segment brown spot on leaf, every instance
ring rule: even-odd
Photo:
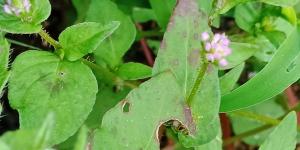
[[[187,106],[185,106],[184,110],[185,120],[186,118],[185,123],[186,124],[189,130],[190,135],[191,134],[195,134],[196,132],[196,126],[193,120],[191,109]]]

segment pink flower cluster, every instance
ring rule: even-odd
[[[30,11],[31,5],[30,0],[22,0],[21,5],[22,5],[21,7],[17,6],[15,6],[13,2],[11,1],[13,0],[6,0],[6,4],[3,7],[3,11],[8,14],[13,14],[17,16],[21,15],[19,14],[23,12],[29,13],[28,12]]]
[[[206,51],[206,57],[209,62],[216,63],[222,67],[224,67],[228,65],[228,61],[225,58],[232,53],[230,47],[229,49],[230,41],[226,35],[224,34],[226,33],[220,34],[216,34],[212,37],[210,37],[209,33],[205,32],[203,32],[201,36],[201,39],[204,44],[204,47]]]

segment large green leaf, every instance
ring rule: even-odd
[[[42,51],[27,51],[17,57],[12,66],[12,75],[9,84],[9,100],[10,104],[13,108],[18,110],[20,117],[20,129],[34,129],[38,127],[49,112],[53,112],[55,116],[55,124],[52,136],[50,142],[52,144],[56,144],[65,140],[76,132],[84,122],[88,115],[91,111],[95,102],[96,94],[98,91],[96,78],[94,76],[91,70],[81,62],[71,62],[64,60],[60,60],[59,57],[51,53]]]
[[[118,65],[122,62],[122,58],[125,53],[130,47],[135,40],[136,32],[135,26],[131,20],[131,18],[118,9],[118,7],[114,3],[109,0],[91,0],[91,4],[88,11],[86,20],[91,21],[98,22],[102,24],[107,24],[113,21],[119,21],[120,25],[118,29],[110,36],[105,40],[103,42],[99,48],[94,52],[95,56],[96,62],[100,62],[105,61],[112,69]]]
[[[95,49],[99,47],[100,44],[118,28],[119,24],[119,22],[112,22],[108,24],[104,25],[99,24],[101,23],[88,22],[84,22],[86,23],[82,23],[69,27],[62,32],[59,37],[59,41],[64,51],[65,56],[68,60],[73,61],[77,60],[90,53],[94,52]]]
[[[225,13],[232,8],[239,4],[248,2],[252,1],[261,2],[277,6],[282,6],[286,7],[289,6],[293,6],[299,2],[299,0],[218,0],[214,3],[216,3],[215,7],[216,7],[218,13],[222,14]]]
[[[282,121],[274,130],[269,136],[259,149],[260,150],[294,150],[296,147],[297,126],[297,121],[296,114],[295,112],[292,112],[286,116]]]
[[[186,110],[189,114],[192,120],[188,127],[194,128],[190,134],[191,136],[180,135],[179,138],[185,147],[196,146],[206,143],[215,138],[218,132],[218,112],[220,100],[219,82],[217,75],[217,69],[213,65],[209,66],[207,70],[203,70],[204,59],[200,54],[203,50],[200,40],[201,34],[203,32],[210,32],[210,28],[208,26],[208,18],[204,12],[200,13],[195,0],[180,0],[176,7],[170,23],[166,32],[153,69],[153,75],[166,71],[171,71],[174,75],[178,84],[180,85],[180,91],[186,100],[191,100],[190,109]],[[205,73],[204,77],[198,88],[196,84],[196,80],[201,73]],[[192,93],[192,89],[196,89],[195,93]],[[205,72],[202,72],[198,70],[202,70]]]
[[[143,83],[139,88],[135,89],[121,102],[105,114],[102,123],[101,128],[95,132],[93,147],[94,150],[117,149],[127,150],[148,149],[159,149],[158,132],[160,126],[165,122],[172,120],[179,120],[186,124],[189,120],[184,114],[185,110],[183,102],[184,100],[180,93],[179,87],[171,73],[163,73]],[[161,89],[169,89],[167,90],[159,90]]]
[[[246,83],[230,93],[222,97],[221,106],[221,111],[224,112],[231,111],[243,108],[248,107],[269,99],[277,95],[283,91],[287,87],[299,79],[300,69],[300,55],[299,30],[295,28],[294,30],[281,45],[272,59],[265,67],[265,68],[254,77]]]
[[[49,2],[49,0],[30,0],[31,4],[31,7],[29,12],[22,13],[18,16],[17,16],[13,14],[9,14],[5,13],[3,8],[1,6],[0,15],[0,30],[11,33],[23,33],[21,34],[35,33],[39,32],[42,29],[41,22],[45,21],[49,16],[51,12],[51,6]],[[16,0],[16,2],[21,3],[23,3],[23,0]]]
[[[5,39],[2,37],[0,37],[0,93],[1,93],[5,85],[6,84],[9,77],[10,73],[11,72],[7,71],[9,59],[9,56],[10,46],[6,39]]]

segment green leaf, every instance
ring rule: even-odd
[[[134,7],[133,10],[132,15],[135,22],[140,22],[142,23],[153,20],[156,20],[156,17],[153,10],[152,9],[144,8]]]
[[[77,22],[80,22],[84,21],[84,20],[86,16],[87,11],[89,7],[91,0],[72,0],[72,3],[76,10],[77,14]]]
[[[41,126],[38,127],[38,129],[30,130],[25,130],[21,129],[17,131],[11,131],[4,134],[0,139],[0,146],[1,150],[44,150],[49,147],[49,140],[51,136],[52,126],[53,128],[54,122],[54,118],[53,114],[48,114],[48,115],[44,121]],[[28,140],[23,140],[26,139]],[[2,148],[5,147],[4,149]]]
[[[130,62],[128,63],[122,64],[118,69],[117,71],[117,75],[123,79],[126,80],[134,80],[143,79],[151,77],[152,69],[152,68],[143,64],[139,63],[136,63]]]
[[[296,114],[295,112],[292,112],[288,114],[282,121],[274,130],[269,136],[259,149],[260,150],[294,150],[296,147],[297,126],[297,121]]]
[[[264,102],[252,107],[248,108],[242,111],[254,112],[253,113],[262,115],[267,116],[272,118],[276,118],[280,117],[285,114],[285,111],[281,105],[276,101],[276,99],[281,97],[276,97],[272,99]],[[229,115],[231,120],[232,125],[235,135],[238,135],[245,132],[255,129],[264,125],[266,125],[264,123],[251,119],[236,115],[233,113]],[[244,139],[241,139],[246,143],[252,145],[261,145],[263,142],[273,129],[272,127],[271,129],[261,132],[252,136],[250,136]]]
[[[166,29],[170,18],[173,10],[176,4],[176,0],[149,0],[149,1],[157,19],[157,21],[161,28],[164,30]]]
[[[239,5],[235,8],[234,15],[235,20],[238,26],[242,29],[246,31],[251,33],[253,32],[255,28],[255,24],[260,20],[262,9],[262,4],[260,3],[254,2],[251,2],[247,3]]]
[[[8,79],[10,75],[10,73],[11,72],[7,71],[8,67],[9,57],[10,45],[5,38],[1,37],[0,38],[0,93],[1,93],[6,84]]]
[[[216,139],[214,139],[208,143],[194,148],[196,149],[194,150],[222,150],[222,132],[220,128],[218,134],[215,138]]]
[[[118,22],[112,22],[103,26],[99,23],[89,22],[84,22],[86,23],[82,23],[69,27],[62,32],[59,37],[59,41],[64,51],[65,55],[65,56],[68,60],[73,61],[77,60],[90,53],[94,52],[97,47],[109,36],[119,27],[120,23]]]
[[[21,0],[16,0],[12,2],[15,3],[19,3],[16,5],[21,6],[23,13],[22,11],[18,17],[14,14],[7,14],[1,6],[0,15],[0,30],[5,32],[14,33],[24,34],[37,33],[42,29],[41,23],[46,20],[49,16],[51,12],[51,6],[49,2],[49,0],[30,0],[31,4],[30,11],[26,13],[23,7],[23,1]]]
[[[112,68],[114,68],[119,65],[122,61],[123,56],[131,46],[135,39],[136,34],[136,30],[135,26],[131,20],[131,18],[118,9],[118,7],[114,3],[109,0],[92,0],[88,11],[86,20],[89,21],[98,22],[102,24],[106,24],[112,21],[119,21],[120,25],[118,29],[101,44],[94,53],[96,62],[100,63],[104,61],[106,63]],[[98,15],[102,13],[104,15]]]
[[[232,48],[232,54],[227,57],[226,58],[228,62],[228,65],[224,67],[218,67],[223,70],[224,70],[233,68],[239,65],[248,59],[255,54],[255,52],[259,50],[259,48],[254,42],[257,42],[255,41],[246,41],[249,42],[253,42],[253,43],[249,43],[233,42],[230,45],[231,50]],[[249,40],[251,40],[250,38]]]
[[[186,110],[186,113],[190,115],[191,121],[187,126],[194,129],[190,134],[191,136],[180,135],[179,138],[183,145],[187,147],[196,146],[207,143],[216,137],[219,129],[218,121],[218,113],[220,98],[219,83],[217,73],[217,68],[210,64],[208,68],[209,69],[201,71],[204,67],[204,60],[200,53],[204,51],[201,45],[200,38],[202,32],[210,32],[210,28],[208,26],[208,16],[200,12],[195,1],[196,0],[180,0],[178,3],[171,21],[166,32],[153,69],[153,75],[163,72],[168,71],[172,72],[176,78],[176,80],[180,87],[180,91],[186,101],[191,101],[190,108]],[[200,87],[196,86],[197,78],[203,73],[203,78],[200,82]],[[196,90],[192,93],[192,89]]]
[[[9,84],[9,102],[11,107],[18,110],[20,118],[20,129],[34,129],[38,127],[49,112],[53,112],[55,116],[55,124],[50,141],[51,144],[57,144],[65,140],[76,132],[84,122],[93,108],[98,90],[97,86],[97,82],[91,70],[80,61],[70,62],[65,60],[61,60],[55,55],[51,53],[42,51],[27,51],[17,57],[12,66],[12,75]]]
[[[233,91],[231,93],[227,94],[222,97],[221,106],[220,110],[223,112],[227,112],[251,106],[261,102],[269,99],[280,93],[287,87],[299,79],[300,69],[300,55],[299,30],[295,29],[286,39],[279,48],[274,56],[270,62],[266,65],[264,69],[246,83]]]
[[[236,83],[240,77],[241,74],[245,66],[245,64],[243,63],[239,65],[231,70],[223,76],[220,79],[220,85],[221,95],[224,95],[228,93],[233,89],[236,84]]]
[[[296,5],[299,1],[300,0],[218,0],[214,3],[216,4],[215,8],[216,6],[217,13],[222,14],[226,13],[229,10],[239,4],[248,2],[252,1],[261,2],[277,6],[283,6],[285,7],[292,6]]]
[[[174,77],[171,73],[163,73],[145,82],[138,88],[131,91],[127,97],[104,115],[102,122],[101,128],[95,132],[93,147],[94,150],[111,149],[133,150],[136,149],[159,149],[158,132],[160,126],[165,122],[176,119],[186,123],[187,119],[184,115],[184,107],[183,102],[184,98],[181,96],[179,88]],[[142,134],[139,129],[143,129]],[[159,90],[161,89],[169,89],[167,90]]]

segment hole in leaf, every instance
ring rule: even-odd
[[[59,72],[59,76],[63,77],[65,74],[64,72]]]
[[[166,122],[160,124],[156,132],[156,138],[159,142],[160,144],[160,148],[163,149],[169,149],[175,146],[176,145],[176,141],[174,141],[174,139],[177,135],[178,132],[188,135],[188,130],[180,121],[176,120],[170,120]]]
[[[130,110],[130,103],[128,101],[124,101],[122,106],[122,110],[124,113],[128,113]]]
[[[272,51],[267,51],[266,54],[269,55],[273,55],[275,53]]]

